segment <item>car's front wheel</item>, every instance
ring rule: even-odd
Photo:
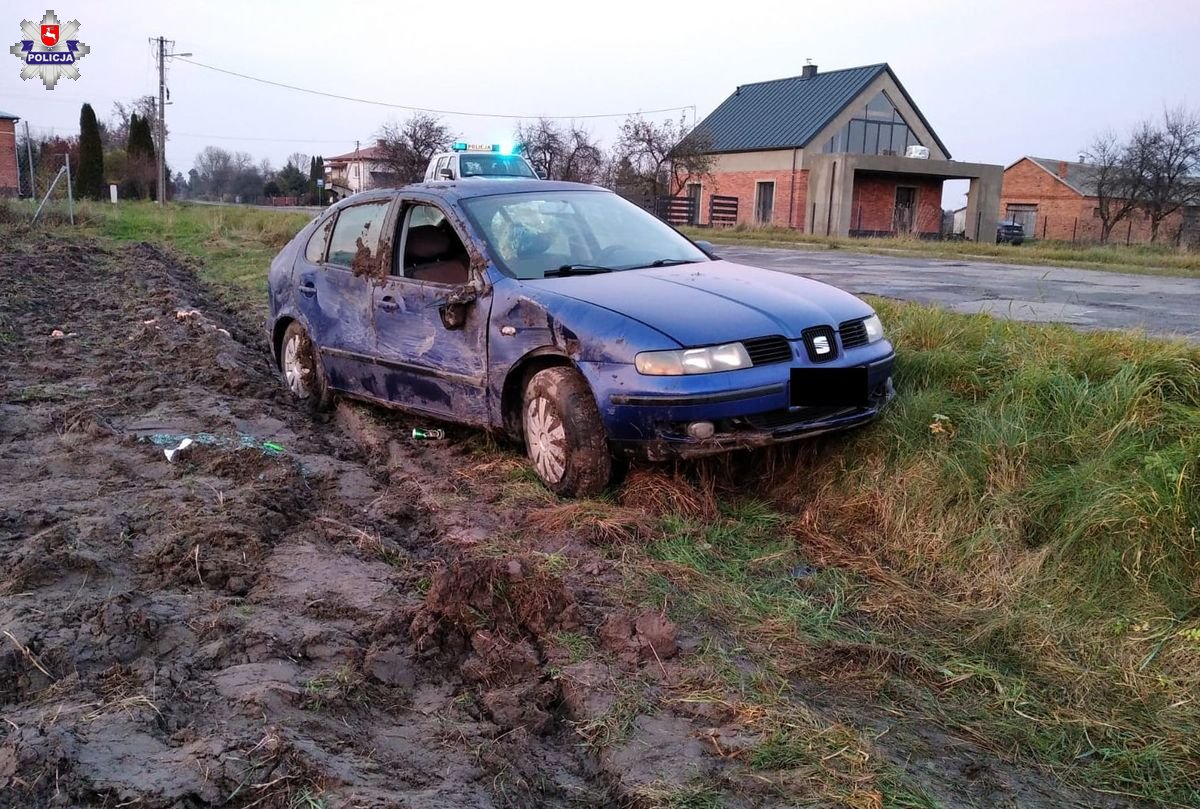
[[[316,348],[308,334],[299,322],[293,321],[286,330],[280,348],[280,367],[289,390],[307,407],[315,412],[326,409],[332,404],[332,398]]]
[[[612,476],[612,463],[605,433],[595,401],[585,380],[574,368],[552,367],[537,372],[529,378],[524,391],[522,422],[526,450],[535,471],[545,485],[559,496],[589,496],[602,492]]]

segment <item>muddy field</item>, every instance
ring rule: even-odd
[[[743,754],[763,737],[722,699],[678,700],[698,673],[690,657],[709,631],[698,625],[677,628],[661,610],[618,606],[620,549],[589,541],[596,533],[528,527],[526,507],[508,500],[469,432],[436,443],[405,440],[405,418],[346,404],[317,422],[293,405],[271,369],[260,324],[225,307],[177,260],[148,245],[109,249],[92,242],[25,237],[0,249],[0,757],[0,807],[189,807],[794,806],[803,800],[804,781],[751,771]],[[878,750],[949,805],[1090,806],[1100,802],[1058,787],[1039,773],[1018,771],[934,730],[896,731]],[[878,719],[847,695],[812,683],[812,711],[851,714],[874,736]],[[188,436],[196,443],[170,462],[164,452]]]

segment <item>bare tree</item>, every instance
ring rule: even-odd
[[[377,134],[378,154],[376,161],[384,164],[400,183],[416,182],[422,179],[429,162],[433,155],[449,148],[452,138],[450,131],[441,118],[433,114],[417,112],[401,124],[391,121],[383,125]]]
[[[105,150],[124,149],[128,140],[131,115],[135,114],[152,122],[152,131],[156,131],[156,98],[148,95],[139,97],[128,103],[117,101],[113,103],[110,120],[101,128],[102,143]]]
[[[549,119],[542,118],[532,123],[519,123],[514,134],[522,152],[538,172],[548,179],[587,183],[596,183],[601,180],[604,170],[604,153],[589,131],[573,122],[565,129]]]
[[[652,199],[662,196],[675,196],[682,192],[689,182],[711,175],[714,159],[710,152],[712,140],[706,135],[686,130],[683,117],[678,123],[668,120],[658,124],[646,120],[639,115],[631,115],[624,121],[614,152],[613,181]]]
[[[1200,197],[1200,189],[1193,176],[1200,163],[1200,117],[1181,107],[1173,110],[1165,110],[1161,128],[1145,122],[1136,131],[1130,146],[1143,172],[1141,206],[1150,221],[1151,241],[1156,241],[1162,222],[1169,216],[1187,205],[1195,204]]]
[[[1119,140],[1115,134],[1110,131],[1096,137],[1086,151],[1088,166],[1088,183],[1092,192],[1097,198],[1097,210],[1101,223],[1101,243],[1107,242],[1111,232],[1118,223],[1128,217],[1139,204],[1142,194],[1143,175],[1139,169],[1142,158],[1137,150]]]

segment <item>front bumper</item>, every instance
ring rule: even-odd
[[[832,407],[793,407],[790,386],[792,363],[782,363],[725,373],[687,377],[645,377],[628,365],[581,364],[596,394],[611,446],[619,453],[656,460],[699,457],[740,449],[751,449],[860,426],[876,418],[894,395],[892,377],[894,354],[890,345],[884,342],[863,350],[864,357],[844,356],[837,366],[867,368],[869,396],[864,404]],[[689,432],[689,425],[699,422],[712,423],[713,435],[701,438]]]

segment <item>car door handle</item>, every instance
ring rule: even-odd
[[[299,289],[300,293],[311,298],[316,295],[316,287],[312,281],[304,281],[300,284]]]
[[[385,311],[391,312],[396,311],[399,307],[398,303],[391,295],[386,295],[380,299],[379,307]]]

